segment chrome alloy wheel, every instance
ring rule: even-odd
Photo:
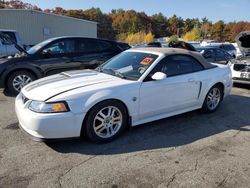
[[[208,95],[207,100],[207,105],[209,109],[209,110],[213,110],[216,109],[220,102],[221,98],[221,92],[219,88],[213,87],[215,88],[211,89]]]
[[[109,138],[115,135],[120,129],[121,128],[123,119],[121,111],[117,108],[113,106],[109,106],[100,110],[97,114],[94,119],[93,125],[95,133],[100,137],[103,138]]]
[[[29,76],[25,75],[20,75],[16,76],[13,80],[12,85],[13,83],[13,87],[16,91],[20,92],[23,87],[29,83],[33,81],[32,80]]]

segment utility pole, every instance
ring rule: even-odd
[[[177,28],[177,33],[176,34],[179,38],[180,36],[179,37],[180,34],[180,28]]]

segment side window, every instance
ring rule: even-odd
[[[74,40],[70,39],[65,39],[67,40],[61,40],[57,42],[50,45],[44,49],[43,48],[43,53],[53,54],[57,54],[74,53],[75,51],[75,45]]]
[[[187,55],[173,55],[168,57],[167,57],[160,62],[154,69],[151,74],[151,76],[156,72],[161,72],[165,73],[168,77],[179,75],[187,73],[190,73],[202,70],[204,69],[202,65],[195,59],[194,58]]]
[[[231,50],[230,45],[224,45],[224,48],[222,49],[229,51],[227,50]]]
[[[78,40],[78,52],[85,53],[98,53],[106,50],[112,45],[108,43],[107,42],[95,40],[89,39],[80,39],[82,40]]]
[[[226,50],[226,46],[225,45],[221,45],[221,46],[218,47],[225,50]]]
[[[110,51],[112,47],[112,44],[108,43],[110,42],[102,41],[97,42],[99,43],[100,49],[102,51]]]
[[[229,49],[232,50],[236,50],[236,48],[231,44],[230,46],[229,44]]]
[[[217,49],[216,52],[216,58],[217,60],[221,60],[225,59],[225,55],[224,51]]]
[[[205,49],[205,53],[204,51],[203,57],[207,59],[211,59],[214,58],[214,51],[211,49],[207,49],[206,51]]]
[[[232,57],[229,53],[225,52],[225,57],[227,60],[232,59]]]
[[[15,34],[16,33],[10,32],[2,32],[9,37],[9,38],[15,42],[17,42],[17,40]]]

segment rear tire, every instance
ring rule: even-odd
[[[96,105],[91,109],[87,115],[86,120],[83,126],[83,134],[87,136],[91,141],[98,143],[102,143],[109,142],[113,140],[119,136],[124,130],[128,123],[128,116],[127,111],[123,104],[115,100],[107,100],[102,102],[101,102]]]
[[[204,101],[203,105],[202,110],[207,113],[211,113],[217,110],[219,107],[223,97],[223,93],[222,88],[221,86],[217,84],[218,85],[213,86],[208,92]]]
[[[35,80],[35,76],[31,73],[28,71],[17,71],[12,73],[11,74],[7,80],[7,89],[11,92],[9,93],[15,94],[15,95],[19,93],[24,86],[31,82]]]

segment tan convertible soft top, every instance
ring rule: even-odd
[[[189,55],[193,57],[199,61],[204,67],[204,68],[208,69],[211,68],[216,67],[216,66],[208,62],[207,61],[199,52],[191,51],[179,48],[159,48],[153,47],[151,48],[135,48],[130,50],[135,51],[142,51],[150,53],[154,52],[158,53],[163,54],[166,56],[170,55],[179,54]]]

